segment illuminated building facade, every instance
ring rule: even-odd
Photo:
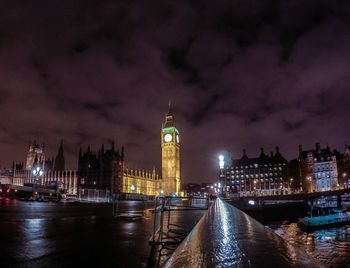
[[[180,178],[180,134],[178,130],[175,125],[174,116],[171,111],[169,106],[169,110],[165,118],[165,122],[162,127],[160,138],[161,138],[162,162],[162,185],[165,195],[177,194],[177,196],[180,192],[181,179]]]
[[[337,158],[335,153],[331,151],[329,147],[322,149],[320,143],[316,143],[315,150],[302,150],[302,146],[299,146],[299,159],[302,181],[302,187],[305,192],[313,192],[335,190],[338,186],[338,179]]]
[[[111,193],[118,194],[135,194],[151,196],[161,195],[161,185],[160,178],[155,169],[152,170],[132,169],[125,167],[124,156],[124,147],[122,147],[120,151],[115,149],[113,143],[110,149],[105,150],[104,145],[103,144],[97,154],[91,151],[90,147],[83,153],[80,149],[78,165],[78,191],[80,195],[85,195],[86,192],[93,190],[105,191],[109,196]]]
[[[29,144],[28,154],[25,162],[25,166],[21,163],[14,163],[12,170],[12,184],[21,185],[25,183],[56,184],[58,188],[63,189],[66,193],[84,195],[90,191],[105,191],[107,197],[113,194],[137,194],[151,196],[178,194],[180,193],[180,147],[179,132],[174,123],[174,117],[169,108],[161,132],[162,174],[162,177],[157,173],[155,167],[151,170],[135,169],[126,168],[124,160],[124,147],[120,150],[116,150],[113,142],[110,149],[105,149],[103,144],[96,154],[91,150],[89,145],[84,153],[81,148],[79,153],[77,170],[65,170],[65,160],[64,156],[63,143],[60,144],[57,155],[54,160],[45,158],[44,145],[40,146],[35,142]]]
[[[170,111],[166,115],[165,122],[162,127],[161,132],[162,166],[162,176],[159,175],[154,168],[152,170],[136,169],[132,169],[125,166],[123,147],[120,152],[114,149],[114,144],[109,150],[105,150],[103,145],[97,154],[91,151],[90,146],[84,154],[80,149],[78,165],[78,191],[93,190],[92,189],[109,191],[109,193],[122,194],[135,194],[151,196],[180,194],[180,147],[179,132],[174,123],[174,117]]]
[[[32,170],[34,165],[40,165],[43,170],[45,167],[45,161],[44,144],[40,145],[35,141],[33,143],[31,142],[29,143],[29,147],[25,164],[25,169],[28,170]]]
[[[77,194],[77,171],[73,170],[64,170],[64,162],[58,161],[56,166],[54,159],[46,159],[45,154],[44,145],[40,146],[35,141],[29,144],[28,154],[24,166],[23,163],[13,163],[11,174],[11,184],[18,185],[37,183],[50,186],[55,186],[64,193],[73,195]],[[64,160],[63,149],[63,143],[61,142],[56,159]]]
[[[345,151],[344,155],[343,156],[343,160],[341,174],[342,183],[345,187],[346,188],[350,188],[350,146],[347,145]]]
[[[243,150],[243,156],[239,159],[232,159],[231,164],[226,167],[220,169],[220,183],[224,194],[232,193],[241,196],[266,195],[274,195],[287,193],[289,184],[288,177],[288,162],[281,154],[278,147],[276,147],[276,152],[266,156],[263,149],[261,149],[260,157],[252,158],[248,157],[245,150]]]
[[[334,149],[334,153],[336,156],[337,162],[338,176],[338,180],[339,188],[350,188],[350,147],[346,144],[344,153],[341,153],[335,150]]]
[[[139,194],[151,196],[158,196],[163,194],[161,184],[161,179],[159,175],[156,171],[155,168],[151,171],[144,170],[138,169],[133,169],[125,168],[123,174],[122,192],[132,194]]]

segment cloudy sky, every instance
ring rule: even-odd
[[[35,139],[46,144],[48,156],[55,154],[61,137],[64,141],[68,168],[76,168],[79,146],[85,147],[89,144],[96,149],[103,142],[108,145],[113,139],[118,146],[125,145],[127,166],[145,168],[160,167],[160,130],[170,99],[174,108],[177,125],[181,133],[182,177],[184,181],[214,181],[217,176],[217,153],[223,150],[230,151],[233,157],[240,157],[242,149],[246,148],[249,156],[256,156],[262,146],[268,152],[278,145],[287,159],[297,156],[298,143],[309,149],[317,141],[342,151],[346,142],[350,143],[349,126],[350,106],[350,5],[348,1],[258,1],[248,0],[207,1],[201,0],[183,1],[179,0],[123,1],[33,1],[3,1],[0,15],[0,166],[8,166],[13,160],[24,161],[28,141]]]

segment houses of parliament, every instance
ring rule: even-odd
[[[12,176],[12,183],[18,185],[23,185],[26,183],[34,183],[39,179],[42,184],[55,184],[66,193],[74,195],[91,190],[100,190],[107,191],[112,194],[126,195],[133,194],[152,196],[180,194],[180,134],[175,125],[174,116],[169,107],[169,110],[165,117],[165,121],[162,126],[160,133],[161,152],[162,164],[161,174],[159,174],[154,167],[148,170],[140,169],[133,169],[128,167],[125,162],[125,154],[123,145],[120,149],[115,148],[114,142],[108,149],[103,144],[96,153],[89,147],[84,151],[79,149],[78,164],[78,170],[66,170],[63,146],[63,142],[60,144],[56,158],[46,158],[44,145],[40,145],[35,142],[29,144],[28,152],[25,164],[21,163],[13,163]],[[40,171],[41,175],[36,174],[36,170]]]

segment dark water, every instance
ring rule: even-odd
[[[279,235],[292,244],[305,250],[310,255],[317,259],[327,267],[350,267],[350,225],[324,230],[320,230],[309,233],[304,232],[299,229],[296,222],[285,221],[281,223],[268,224],[269,227],[275,231]]]
[[[107,204],[75,203],[48,203],[26,202],[0,197],[0,267],[112,267],[147,267],[150,251],[148,242],[152,232],[153,224],[153,213],[147,209],[145,219],[140,221],[122,221],[113,219],[111,205]],[[144,203],[135,201],[125,201],[120,203],[120,208],[127,210],[139,210],[144,208]],[[201,215],[195,215],[189,218],[189,228],[195,224]],[[149,203],[147,207],[152,208],[153,204]]]

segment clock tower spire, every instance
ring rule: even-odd
[[[169,101],[169,106],[168,111],[165,117],[165,121],[162,126],[161,133],[162,162],[162,187],[165,195],[169,195],[174,194],[179,195],[180,191],[180,182],[181,184],[180,175],[180,145],[179,132],[175,125],[174,115],[171,110],[171,106]]]

